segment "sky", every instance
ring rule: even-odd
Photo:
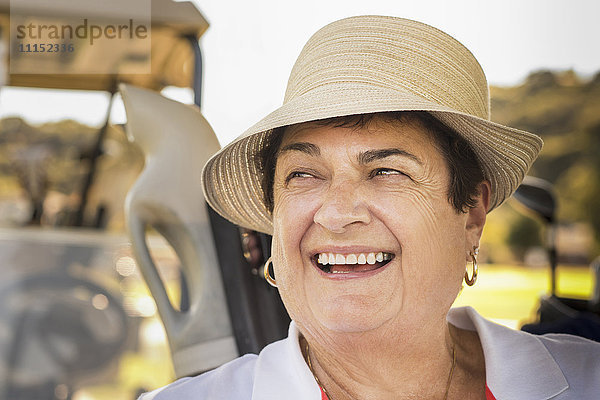
[[[273,0],[192,0],[210,22],[209,29],[201,39],[204,67],[202,104],[204,115],[214,128],[221,143],[227,143],[281,104],[290,70],[304,43],[318,29],[328,23],[347,16],[365,14],[383,14],[416,19],[446,31],[464,44],[479,61],[492,85],[514,85],[520,83],[530,71],[542,69],[572,69],[587,78],[600,70],[600,24],[596,21],[600,11],[600,2],[593,0],[420,0],[309,0],[295,1]],[[106,93],[63,93],[23,89],[3,88],[0,92],[0,116],[20,114],[33,124],[68,117],[96,126],[102,123],[108,101]],[[184,102],[191,102],[190,91],[171,89],[166,94]],[[113,121],[122,123],[125,118],[121,105],[117,102],[113,110]]]

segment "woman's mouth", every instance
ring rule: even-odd
[[[313,256],[313,260],[317,267],[326,273],[337,274],[342,274],[368,272],[376,270],[387,264],[396,256],[392,253],[380,251],[381,252],[357,253],[344,254],[334,253],[318,253]]]

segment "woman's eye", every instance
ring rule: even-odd
[[[294,171],[289,174],[286,179],[286,183],[295,178],[309,178],[313,177],[313,175],[307,172],[299,171]]]
[[[371,177],[379,176],[398,175],[405,175],[405,174],[397,170],[388,168],[377,168],[371,172]]]

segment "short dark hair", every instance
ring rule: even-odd
[[[350,128],[364,128],[377,116],[390,120],[396,120],[404,123],[417,120],[434,136],[436,146],[442,154],[448,167],[450,176],[447,196],[449,202],[458,213],[465,212],[470,208],[475,207],[477,202],[475,197],[479,195],[479,185],[484,179],[483,171],[473,150],[467,141],[453,130],[427,112],[421,111],[399,111],[391,112],[360,114],[332,118],[311,122],[321,126],[341,127]],[[273,187],[276,163],[280,146],[287,126],[283,126],[272,130],[267,136],[264,144],[254,161],[261,174],[261,185],[267,210],[272,213],[274,206]]]

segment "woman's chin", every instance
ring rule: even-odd
[[[380,300],[375,302],[366,301],[363,296],[344,295],[333,299],[327,302],[313,305],[319,310],[315,314],[319,321],[320,325],[333,332],[341,332],[345,333],[370,331],[379,327],[392,317],[393,313],[392,306],[395,304],[381,304]],[[401,307],[398,303],[397,308]]]

